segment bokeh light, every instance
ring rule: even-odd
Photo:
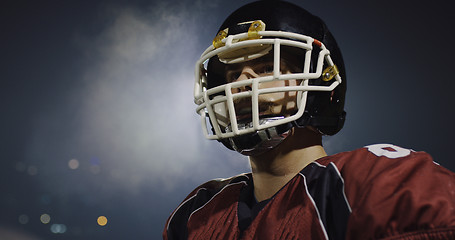
[[[99,216],[97,219],[97,221],[98,225],[103,226],[105,226],[106,225],[108,220],[107,219],[105,216]]]
[[[27,173],[32,176],[37,175],[38,173],[38,168],[35,166],[29,166],[27,169]]]
[[[57,234],[62,234],[66,232],[67,228],[65,224],[52,224],[50,228],[51,232]]]
[[[46,214],[42,214],[40,217],[40,221],[44,224],[48,224],[49,223],[51,219],[50,215]]]
[[[76,159],[72,159],[68,161],[68,166],[69,168],[74,170],[78,168],[79,166],[79,161]]]
[[[27,224],[29,222],[29,218],[28,215],[24,214],[21,214],[18,219],[19,223],[22,224]]]

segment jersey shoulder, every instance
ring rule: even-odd
[[[421,151],[416,151],[391,144],[382,143],[380,144],[374,144],[370,145],[351,151],[344,152],[332,155],[321,159],[317,161],[325,166],[326,165],[332,162],[340,169],[347,165],[349,166],[354,165],[361,165],[365,166],[381,164],[387,165],[407,161],[421,161],[430,162],[434,164],[432,157],[428,153]]]
[[[228,178],[221,178],[213,179],[204,183],[197,187],[187,196],[183,202],[183,203],[187,200],[196,196],[199,192],[204,191],[210,194],[206,195],[211,197],[228,185],[248,180],[252,174],[248,173],[244,173]]]
[[[187,232],[186,226],[189,219],[192,214],[206,204],[216,195],[225,188],[230,185],[242,182],[246,182],[251,177],[251,173],[244,173],[228,178],[224,178],[214,179],[202,184],[194,189],[182,202],[174,211],[168,219],[165,228],[163,232],[163,239],[185,239]]]
[[[317,161],[322,165],[335,164],[343,179],[346,197],[352,209],[348,223],[347,236],[357,239],[383,238],[408,235],[417,236],[437,233],[447,237],[455,235],[455,174],[447,169],[434,162],[432,157],[427,153],[404,148],[390,144],[374,144],[353,151],[336,154]],[[365,226],[365,222],[375,223],[366,225]]]
[[[431,155],[423,151],[416,151],[391,144],[382,143],[380,144],[373,144],[351,151],[344,152],[336,154],[320,159],[317,162],[323,165],[334,164],[343,176],[345,178],[356,179],[359,183],[363,183],[368,179],[373,179],[376,177],[387,175],[387,178],[393,179],[393,175],[390,174],[397,171],[410,171],[418,169],[426,169],[426,172],[440,172],[445,174],[454,176],[454,173],[444,168],[434,161]],[[429,174],[434,176],[434,173]]]
[[[335,165],[344,181],[347,194],[351,204],[354,204],[364,197],[366,192],[379,190],[382,195],[392,194],[406,182],[408,184],[418,185],[424,183],[427,185],[446,180],[451,183],[454,182],[455,174],[434,162],[432,157],[428,153],[405,148],[390,144],[373,144],[351,151],[340,153],[318,160],[319,164],[326,165],[331,164]],[[376,195],[372,192],[369,196]],[[417,191],[417,188],[412,191]]]

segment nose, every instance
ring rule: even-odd
[[[236,81],[249,80],[247,79],[254,78],[259,77],[259,76],[251,67],[247,66],[243,67],[241,72],[240,73],[239,77],[234,81]]]
[[[244,66],[241,71],[240,74],[233,82],[237,82],[259,77],[259,76],[251,67],[247,66]],[[233,93],[237,93],[247,91],[251,91],[252,89],[251,85],[243,85],[233,89],[232,90]]]

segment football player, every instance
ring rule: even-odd
[[[218,140],[228,148],[249,156],[252,172],[225,179],[212,180],[196,188],[177,208],[168,219],[163,234],[164,239],[455,239],[455,174],[436,164],[428,154],[388,144],[376,144],[352,151],[328,156],[322,146],[322,135],[335,135],[343,126],[345,118],[344,103],[347,79],[341,53],[334,38],[322,20],[299,7],[283,1],[264,0],[248,4],[233,12],[224,22],[215,38],[196,64],[194,98],[206,138]]]

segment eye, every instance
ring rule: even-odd
[[[269,74],[273,73],[273,65],[265,65],[261,67],[257,73],[260,74]]]
[[[304,72],[303,71],[303,63],[300,67],[297,63],[291,63],[288,61],[282,60],[281,63],[281,72],[298,73]]]
[[[228,71],[226,74],[226,80],[228,83],[236,81],[240,76],[240,72],[238,71]]]

